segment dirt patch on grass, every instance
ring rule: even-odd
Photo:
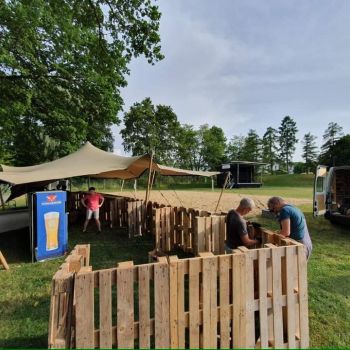
[[[214,211],[218,201],[220,193],[218,192],[202,191],[174,191],[170,190],[158,191],[156,190],[151,192],[150,200],[167,205],[178,206],[183,206],[187,208],[192,208],[210,211]],[[219,205],[218,211],[227,211],[232,208],[236,208],[243,197],[248,197],[254,200],[256,207],[252,214],[261,214],[261,209],[266,208],[266,203],[270,196],[252,195],[248,195],[224,192]],[[121,192],[114,192],[110,194],[121,195],[129,197],[135,197],[141,199],[145,199],[145,191],[139,191],[135,192],[127,191]],[[296,205],[307,204],[312,204],[312,201],[307,199],[285,198],[289,203]]]

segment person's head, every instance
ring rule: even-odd
[[[278,213],[281,209],[286,203],[284,199],[280,197],[276,196],[269,198],[267,205],[270,212],[274,213]]]
[[[95,188],[94,187],[90,187],[88,191],[91,193],[94,193],[95,192]]]
[[[252,199],[248,198],[242,198],[239,205],[237,209],[241,215],[245,215],[249,213],[253,208],[254,210],[255,205],[254,201]]]

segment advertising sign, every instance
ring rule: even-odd
[[[40,261],[50,258],[61,256],[67,251],[68,238],[67,229],[67,215],[65,211],[66,195],[66,191],[50,191],[46,192],[36,192],[36,231],[37,235],[36,260]]]

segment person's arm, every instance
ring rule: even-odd
[[[280,222],[281,227],[281,231],[279,233],[284,236],[287,237],[291,236],[290,235],[290,219],[288,218],[285,219]]]
[[[246,235],[241,236],[241,239],[244,245],[245,246],[247,247],[261,243],[259,242],[261,241],[254,239],[250,239],[248,235],[249,234],[244,234]]]
[[[100,200],[101,200],[99,207],[103,207],[102,206],[104,202],[104,198],[101,194],[100,196]]]
[[[86,208],[85,197],[85,196],[81,198],[81,202],[84,207]]]

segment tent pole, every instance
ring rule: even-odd
[[[136,195],[137,189],[137,179],[135,179],[134,182],[134,191]]]
[[[152,174],[153,159],[154,153],[152,150],[151,157],[149,165],[149,172],[147,188],[146,193],[145,200],[145,204],[147,205],[149,198],[150,186]]]
[[[225,188],[226,187],[229,176],[230,173],[228,171],[225,179],[224,184],[221,191],[216,207],[214,212],[215,214],[217,210],[220,202],[221,200],[222,195]]]
[[[212,191],[214,191],[214,178],[212,175],[211,179]]]
[[[121,188],[120,192],[123,192],[124,182],[126,180],[123,179],[122,181]]]

